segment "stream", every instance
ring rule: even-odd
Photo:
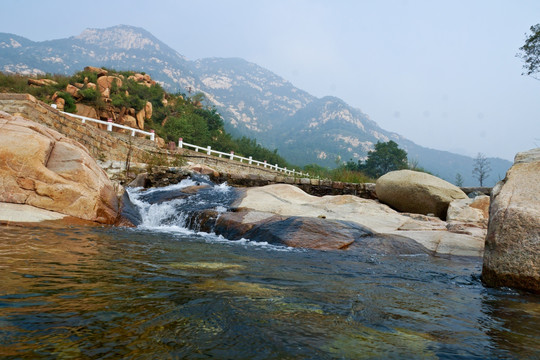
[[[160,189],[128,189],[132,203],[131,216],[138,219],[136,228],[44,224],[20,226],[0,226],[0,357],[8,359],[371,359],[451,359],[540,358],[540,297],[510,289],[485,288],[480,280],[481,258],[379,255],[372,253],[295,249],[250,239],[231,241],[219,235],[198,231],[195,213],[203,208],[226,212],[236,195],[233,188],[198,178]],[[208,185],[191,196],[181,195],[182,190],[200,184]]]

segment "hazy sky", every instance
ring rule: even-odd
[[[121,24],[142,27],[189,59],[208,57],[240,57],[269,69],[317,97],[328,95],[337,96],[366,113],[384,129],[396,132],[424,146],[475,156],[478,152],[511,160],[517,152],[540,146],[540,81],[522,75],[522,62],[516,55],[531,25],[540,23],[540,1],[454,0],[381,0],[361,1],[329,0],[169,1],[110,1],[93,0],[89,2],[44,0],[1,0],[2,18],[0,32],[9,32],[37,41],[62,38],[77,35],[86,28],[103,28]]]

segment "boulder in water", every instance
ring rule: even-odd
[[[255,239],[259,242],[265,242],[297,248],[305,248],[323,250],[341,250],[357,248],[366,251],[373,251],[380,254],[425,254],[429,252],[425,247],[411,239],[394,235],[388,235],[376,234],[369,229],[356,223],[337,220],[330,220],[319,217],[311,217],[295,216],[287,217],[263,212],[244,210],[221,214],[217,219],[214,230],[218,233],[230,239],[239,239],[244,238]]]
[[[482,276],[483,281],[490,286],[505,286],[523,289],[534,292],[540,293],[540,154],[540,148],[517,154],[513,165],[506,175],[505,179],[498,183],[492,191],[492,199],[490,207],[490,215],[486,240]]]

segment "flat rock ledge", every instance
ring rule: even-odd
[[[52,211],[46,210],[23,204],[3,203],[0,202],[0,223],[33,223],[52,220],[57,220],[64,219],[67,215]]]

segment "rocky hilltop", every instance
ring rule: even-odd
[[[317,98],[298,88],[279,76],[257,65],[238,58],[226,59],[211,58],[190,61],[143,29],[123,25],[105,29],[87,29],[77,36],[52,41],[36,42],[11,34],[0,34],[0,70],[4,72],[15,72],[27,74],[55,73],[72,74],[87,65],[110,67],[120,70],[136,69],[149,75],[169,90],[187,93],[204,92],[209,103],[215,105],[224,117],[227,130],[236,135],[245,135],[256,138],[263,146],[279,149],[282,155],[299,165],[313,163],[333,167],[338,157],[345,161],[362,159],[377,141],[393,140],[408,152],[410,158],[426,169],[448,181],[453,181],[457,173],[461,174],[467,186],[477,185],[471,175],[473,158],[422,147],[397,134],[380,128],[369,116],[334,97]],[[511,163],[505,160],[490,158],[492,171],[488,180],[490,186],[503,177]]]

